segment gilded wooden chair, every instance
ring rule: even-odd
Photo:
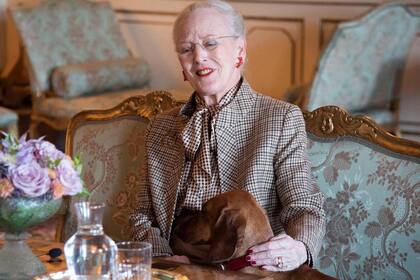
[[[312,171],[318,185],[327,198],[324,205],[327,217],[327,226],[326,233],[316,265],[317,269],[329,275],[334,275],[339,279],[417,279],[420,274],[419,258],[420,254],[420,143],[406,140],[393,136],[385,131],[366,116],[351,116],[344,110],[334,106],[326,106],[304,114],[308,136],[308,153],[312,166]]]
[[[158,113],[172,108],[179,105],[168,92],[156,91],[143,96],[131,97],[112,109],[83,111],[72,118],[67,131],[66,142],[66,153],[71,156],[80,155],[83,165],[83,179],[91,194],[90,199],[99,202],[104,202],[106,206],[104,217],[104,231],[115,240],[129,240],[130,226],[128,222],[128,212],[137,203],[136,199],[143,173],[145,132],[150,120]],[[57,231],[57,239],[66,240],[76,229],[76,223],[74,210],[72,205],[76,199],[72,198],[67,209],[67,217],[63,227]]]
[[[112,8],[109,3],[83,0],[46,0],[42,1],[30,1],[11,8],[12,17],[24,46],[24,52],[31,82],[33,105],[30,127],[30,133],[32,137],[36,136],[38,125],[44,123],[57,130],[66,130],[69,119],[82,110],[111,108],[129,97],[142,93],[141,89],[148,86],[149,76],[149,68],[146,62],[138,58],[133,57],[130,52],[120,30]]]
[[[375,121],[390,131],[397,131],[399,102],[398,97],[405,63],[411,44],[420,28],[420,18],[412,13],[406,6],[401,4],[392,3],[377,7],[360,19],[339,24],[330,41],[321,55],[312,83],[306,86],[299,86],[287,92],[288,100],[297,104],[304,109],[313,110],[321,106],[334,105],[342,107],[354,114],[364,114],[372,117]]]

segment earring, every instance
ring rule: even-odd
[[[183,80],[186,81],[187,81],[187,79],[186,75],[184,71],[182,71],[183,76]]]
[[[238,57],[238,61],[236,65],[236,68],[239,68],[243,63],[243,57],[239,56],[241,57]]]

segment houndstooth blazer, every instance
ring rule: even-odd
[[[222,193],[234,189],[242,189],[250,192],[267,212],[274,233],[277,234],[284,231],[292,237],[305,243],[312,258],[316,258],[325,232],[325,214],[322,207],[324,199],[311,177],[310,164],[306,154],[306,134],[304,121],[300,109],[295,106],[257,93],[244,81],[232,102],[220,111],[216,125],[217,156]],[[138,207],[130,217],[134,228],[133,239],[152,242],[154,256],[172,254],[168,242],[171,232],[180,181],[186,160],[181,135],[183,129],[195,110],[191,98],[188,103],[156,117],[149,127],[146,139],[146,165],[144,186],[140,190]]]

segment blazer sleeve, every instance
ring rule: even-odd
[[[156,226],[156,222],[153,210],[152,203],[149,180],[148,179],[148,161],[147,150],[144,167],[144,173],[142,177],[141,187],[139,189],[138,197],[136,201],[136,205],[130,214],[129,219],[133,229],[132,234],[132,239],[136,241],[144,241],[152,244],[153,252],[153,256],[168,256],[173,254],[168,242],[169,241],[162,237],[160,229]],[[148,141],[148,136],[152,126],[150,125],[146,133],[146,141]]]
[[[280,219],[288,235],[297,240],[301,241],[306,245],[308,253],[308,261],[311,266],[313,260],[317,258],[325,232],[325,214],[323,207],[324,197],[315,183],[312,176],[310,162],[307,155],[306,150],[307,139],[304,120],[300,109],[292,104],[284,119],[283,128],[279,140],[278,148],[275,163],[277,193],[279,197],[281,205]]]

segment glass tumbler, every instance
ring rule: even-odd
[[[152,248],[152,244],[145,242],[121,242],[117,243],[118,251],[117,256],[118,276],[118,280],[151,280]]]

